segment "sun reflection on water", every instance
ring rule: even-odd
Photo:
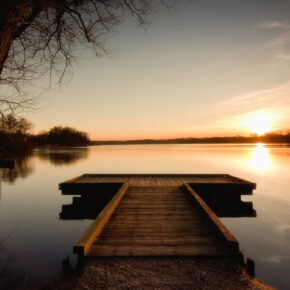
[[[263,143],[258,143],[253,149],[250,160],[249,162],[251,167],[257,171],[266,171],[270,169],[271,163],[270,156],[266,148]]]

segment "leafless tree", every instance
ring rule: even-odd
[[[4,132],[10,134],[27,134],[32,128],[33,127],[31,122],[30,122],[26,119],[22,117],[23,118],[16,118],[13,114],[9,113],[11,114],[7,114],[2,118],[0,120],[0,132]]]
[[[72,74],[72,62],[78,57],[80,49],[86,47],[93,50],[98,57],[106,54],[105,41],[108,36],[125,16],[131,16],[137,19],[140,25],[146,25],[155,11],[162,5],[170,8],[175,0],[65,0],[3,0],[0,5],[0,114],[4,114],[8,111],[13,111],[19,108],[31,108],[35,100],[26,93],[25,88],[36,80],[43,79],[43,76],[49,75],[49,86],[60,83]]]

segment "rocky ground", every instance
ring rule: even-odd
[[[143,258],[100,258],[87,261],[84,265],[78,268],[70,277],[66,278],[52,286],[45,289],[232,289],[272,289],[254,278],[250,277],[242,267],[237,262],[227,259],[201,258],[175,258],[177,257]]]

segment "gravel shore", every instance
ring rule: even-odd
[[[60,281],[47,289],[258,289],[272,289],[256,279],[248,275],[244,269],[235,261],[229,259],[215,258],[169,257],[140,257],[133,258],[101,258],[89,260],[76,270],[73,275]]]

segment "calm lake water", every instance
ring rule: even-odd
[[[5,241],[0,242],[0,273],[2,267],[6,267],[5,281],[10,283],[11,287],[28,286],[39,286],[57,279],[62,275],[62,261],[68,257],[72,266],[76,265],[76,258],[72,251],[73,244],[93,220],[65,220],[59,218],[63,205],[72,203],[72,196],[62,196],[58,188],[58,183],[84,173],[228,173],[257,183],[257,187],[252,196],[244,196],[242,201],[252,201],[257,217],[222,218],[223,222],[229,227],[240,243],[240,247],[246,258],[250,257],[255,261],[257,278],[279,289],[290,289],[290,162],[290,147],[285,145],[264,145],[260,144],[242,145],[139,145],[97,146],[86,148],[34,149],[31,154],[17,158],[16,169],[0,169],[0,240],[6,237]]]

